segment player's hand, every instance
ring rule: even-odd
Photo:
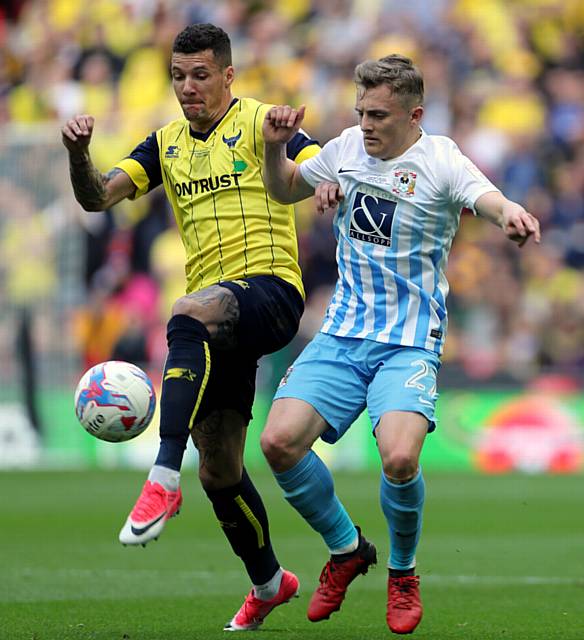
[[[339,184],[328,182],[322,182],[317,184],[314,195],[317,214],[322,215],[331,210],[335,210],[344,198],[344,195]]]
[[[298,109],[293,108],[288,105],[273,106],[267,113],[263,125],[263,134],[265,143],[287,143],[298,131],[304,118],[305,110],[305,105],[301,105]]]
[[[94,118],[89,115],[78,115],[68,121],[61,129],[63,143],[70,153],[74,154],[84,152],[88,147],[91,139],[94,126]]]
[[[508,201],[503,207],[502,216],[502,224],[503,230],[509,239],[515,242],[521,247],[532,237],[537,244],[540,244],[541,236],[539,221],[533,215],[529,213],[520,205],[516,203]]]

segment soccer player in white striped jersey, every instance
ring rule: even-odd
[[[436,377],[447,327],[445,266],[464,206],[500,227],[507,237],[521,246],[531,237],[540,242],[539,222],[520,205],[507,199],[447,137],[428,135],[420,128],[423,112],[423,80],[420,72],[407,57],[392,55],[376,61],[366,61],[355,68],[356,108],[359,123],[325,145],[320,153],[298,166],[286,158],[285,143],[299,130],[305,108],[273,107],[264,120],[264,180],[270,195],[284,204],[301,200],[317,191],[317,209],[321,212],[338,204],[333,226],[337,240],[338,282],[320,331],[295,362],[280,384],[262,438],[262,449],[288,501],[323,538],[331,554],[309,605],[308,616],[313,622],[325,619],[340,608],[349,583],[376,561],[376,551],[355,526],[336,495],[331,473],[311,448],[317,437],[335,443],[367,407],[382,462],[380,501],[388,525],[391,551],[389,556],[387,623],[393,633],[412,633],[422,618],[415,554],[420,535],[425,491],[418,459],[427,433],[435,429]]]

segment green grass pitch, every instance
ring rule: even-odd
[[[143,548],[123,548],[117,541],[118,532],[144,480],[144,473],[111,471],[84,472],[1,472],[2,515],[0,519],[0,639],[5,640],[171,640],[226,639],[222,627],[240,605],[250,584],[219,529],[194,473],[183,473],[185,501],[181,515],[169,523],[161,539]],[[425,614],[414,638],[439,640],[540,639],[584,640],[584,477],[516,476],[498,477],[426,474],[427,496],[424,531],[418,554]],[[285,502],[269,473],[255,474],[270,515],[273,541],[281,563],[297,573],[301,581],[301,597],[273,611],[257,634],[264,640],[305,639],[378,639],[392,637],[385,624],[387,536],[378,501],[377,475],[336,473],[337,490],[355,520],[379,549],[379,565],[352,584],[342,610],[328,620],[314,625],[306,619],[306,605],[328,554],[320,539]]]

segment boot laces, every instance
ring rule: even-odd
[[[165,489],[157,484],[152,484],[145,488],[134,508],[132,516],[140,521],[149,519],[155,517],[165,511],[167,507],[167,498]]]
[[[245,616],[247,624],[259,622],[263,619],[261,609],[265,602],[254,596],[253,589],[245,599],[241,613]]]
[[[393,607],[397,609],[410,609],[415,605],[417,581],[414,576],[404,576],[404,577],[393,579],[391,583],[391,597]]]
[[[346,590],[347,584],[344,584],[343,577],[345,567],[350,569],[349,565],[345,565],[345,563],[336,563],[329,560],[322,570],[319,580],[320,584],[318,590],[325,594],[332,591],[343,592]]]

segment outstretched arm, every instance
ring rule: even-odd
[[[541,238],[539,222],[533,215],[529,213],[519,204],[507,199],[503,194],[497,191],[493,191],[484,194],[476,200],[475,207],[476,212],[501,228],[509,239],[516,242],[521,248],[532,235],[535,242],[539,243]]]
[[[129,176],[120,169],[115,168],[106,174],[102,174],[93,164],[89,152],[89,147],[94,125],[94,117],[87,115],[79,115],[68,121],[61,129],[63,145],[68,149],[71,181],[76,199],[86,211],[103,211],[127,197],[134,195],[136,188]]]
[[[263,177],[266,188],[270,196],[281,203],[288,204],[300,201],[314,194],[314,188],[304,180],[296,163],[288,159],[286,155],[286,144],[299,131],[304,115],[305,107],[301,106],[298,110],[288,106],[277,106],[271,108],[266,115],[263,125],[264,147],[264,158]]]

